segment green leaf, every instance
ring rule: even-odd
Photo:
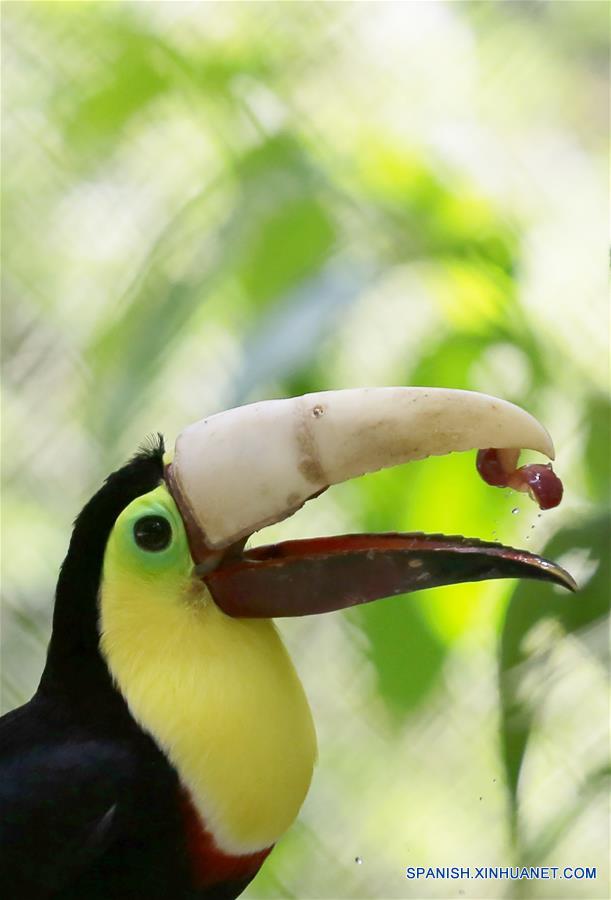
[[[609,497],[611,490],[611,457],[609,451],[611,447],[611,405],[607,397],[600,395],[595,395],[590,400],[586,407],[584,419],[588,430],[585,451],[585,469],[593,497],[599,502],[605,502]]]
[[[323,173],[319,171],[306,150],[290,135],[283,133],[266,139],[239,159],[233,170],[239,189],[234,209],[224,230],[223,239],[232,249],[230,265],[254,310],[258,310],[298,287],[319,271],[328,260],[336,240],[336,227],[331,211]]]
[[[416,153],[382,144],[377,138],[363,151],[361,161],[361,178],[371,199],[392,222],[392,226],[403,236],[396,246],[399,256],[452,256],[493,266],[506,276],[515,272],[518,250],[514,230],[508,226],[506,212],[502,216],[494,205],[464,178],[453,173],[442,174],[443,166]]]
[[[312,181],[315,171],[304,149],[296,138],[288,132],[280,132],[269,137],[244,153],[236,165],[235,170],[236,177],[241,181],[244,191],[261,184],[261,177],[266,177],[273,173],[280,173],[291,179],[308,179]]]
[[[118,138],[130,118],[143,109],[155,98],[170,86],[168,76],[161,63],[162,59],[155,41],[146,36],[125,29],[117,30],[118,52],[115,59],[108,62],[104,79],[95,79],[92,91],[83,90],[66,122],[65,131],[67,141],[79,150],[100,155]]]
[[[540,346],[533,337],[528,324],[520,315],[518,307],[508,307],[508,314],[516,313],[516,322],[479,322],[477,330],[462,330],[436,336],[429,346],[425,348],[416,366],[407,370],[405,374],[406,383],[421,385],[447,387],[469,390],[487,390],[473,381],[474,365],[488,352],[493,352],[496,344],[510,344],[525,355],[530,374],[530,385],[523,394],[511,396],[512,401],[520,404],[536,415],[542,400],[541,387],[549,381],[551,375],[542,359]],[[506,376],[508,386],[513,387],[512,374],[509,370]]]
[[[423,702],[439,676],[446,654],[446,647],[428,625],[418,606],[409,595],[390,598],[356,608],[350,614],[350,619],[367,638],[367,656],[375,668],[378,691],[395,723],[399,724]]]
[[[244,251],[240,275],[241,281],[250,298],[258,305],[264,304],[294,287],[320,268],[328,258],[335,239],[335,228],[324,206],[313,197],[302,196],[295,198],[290,197],[270,210],[257,227]]]
[[[602,664],[607,664],[608,650],[589,647],[587,627],[600,620],[609,612],[609,596],[610,570],[609,551],[611,531],[611,520],[606,516],[589,520],[580,526],[562,531],[553,538],[541,554],[556,561],[571,554],[576,558],[581,554],[589,555],[590,564],[597,566],[589,580],[576,594],[569,594],[537,582],[521,582],[514,593],[508,607],[501,639],[499,676],[501,701],[501,739],[503,759],[510,795],[512,826],[515,838],[518,826],[517,818],[519,778],[537,710],[523,699],[524,692],[522,688],[525,678],[531,674],[529,663],[535,661],[541,655],[528,649],[528,636],[539,623],[545,620],[556,621],[565,634],[571,634],[583,641],[593,654],[600,653]]]

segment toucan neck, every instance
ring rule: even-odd
[[[87,570],[71,546],[61,569],[56,590],[51,639],[49,643],[46,662],[39,689],[46,693],[53,692],[76,698],[107,695],[110,702],[117,703],[121,698],[114,688],[108,668],[99,651],[98,614],[97,596],[102,560],[90,559]]]

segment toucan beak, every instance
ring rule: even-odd
[[[184,430],[177,439],[173,461],[167,470],[167,482],[185,521],[193,556],[217,604],[229,615],[248,617],[302,615],[333,610],[400,593],[442,585],[493,578],[520,577],[550,580],[574,591],[576,583],[560,566],[524,551],[467,538],[417,534],[355,535],[290,542],[243,552],[244,543],[253,532],[287,517],[330,485],[411,460],[472,449],[534,449],[553,459],[554,451],[550,436],[537,420],[515,405],[480,393],[436,388],[388,387],[324,392],[288,399],[255,403],[205,418]]]

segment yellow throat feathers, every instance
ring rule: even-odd
[[[136,721],[155,739],[179,774],[206,826],[224,853],[248,854],[271,846],[289,827],[297,816],[309,786],[316,757],[316,738],[311,713],[301,683],[272,620],[232,619],[217,608],[202,582],[186,581],[179,596],[164,579],[143,579],[142,574],[126,571],[110,540],[106,554],[100,600],[101,649],[112,674]]]

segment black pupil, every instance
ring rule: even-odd
[[[170,523],[163,517],[151,515],[140,518],[135,524],[134,529],[134,537],[137,544],[143,549],[152,552],[158,552],[165,549],[170,543],[172,535]]]

